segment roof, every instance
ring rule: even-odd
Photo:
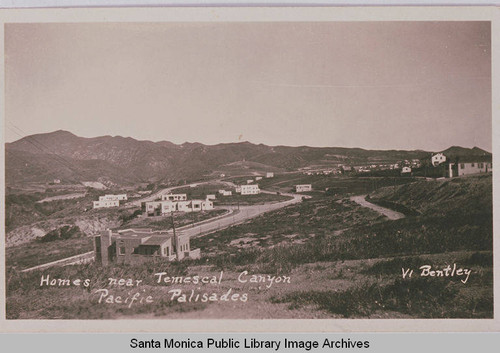
[[[153,231],[150,229],[139,228],[137,229],[133,229],[119,230],[118,233],[114,233],[113,236],[120,238],[133,238],[133,239],[158,236],[165,237],[169,234],[165,231]]]
[[[475,163],[486,162],[491,163],[492,161],[492,156],[490,155],[484,155],[482,156],[459,156],[455,158],[452,158],[448,161],[451,163],[456,163],[454,162],[463,163]]]
[[[159,246],[163,244],[171,238],[171,236],[163,235],[165,236],[153,236],[149,239],[140,245]]]

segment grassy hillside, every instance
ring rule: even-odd
[[[414,210],[421,214],[432,215],[444,215],[453,212],[468,214],[492,214],[492,174],[488,175],[482,175],[442,180],[419,181],[414,183],[393,187],[389,187],[381,188],[370,194],[371,201],[376,203],[382,201],[386,201],[401,205]]]
[[[152,263],[139,266],[117,265],[103,268],[93,264],[50,269],[51,276],[66,278],[91,278],[90,288],[50,288],[38,286],[42,272],[20,273],[9,266],[7,270],[7,317],[12,319],[43,318],[121,318],[125,317],[154,318],[303,318],[493,318],[493,279],[491,175],[441,181],[419,182],[377,190],[372,195],[374,200],[391,202],[415,210],[415,214],[395,221],[389,221],[371,209],[362,207],[345,197],[322,194],[305,201],[260,216],[245,223],[192,240],[191,246],[202,250],[203,258],[179,263]],[[224,271],[224,279],[220,286],[204,287],[200,291],[223,293],[229,289],[248,293],[249,303],[231,303],[231,311],[225,303],[179,303],[169,299],[168,291],[173,288],[199,290],[193,285],[166,286],[155,283],[152,274],[162,270],[171,274],[193,274],[216,275]],[[95,290],[104,287],[108,277],[145,279],[144,284],[137,289],[158,298],[153,304],[130,307],[123,306],[97,305]],[[423,277],[418,269],[425,264],[440,269],[453,264],[471,271],[467,283],[462,282],[463,277]],[[241,272],[291,277],[290,283],[269,287],[235,281]],[[406,279],[402,277],[402,267],[415,270],[414,276]],[[117,294],[125,294],[126,289],[108,287]]]

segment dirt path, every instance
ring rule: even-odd
[[[390,220],[395,220],[403,218],[405,218],[405,215],[401,213],[369,202],[365,200],[366,195],[357,195],[359,196],[354,196],[350,197],[350,200],[355,202],[364,207],[370,208],[371,209],[383,215],[389,219]]]

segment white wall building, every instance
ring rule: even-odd
[[[263,177],[259,176],[254,179],[257,181],[258,181],[262,179],[262,178]]]
[[[266,178],[273,178],[274,177],[274,173],[272,172],[267,172],[266,174]]]
[[[406,166],[404,166],[401,171],[401,174],[411,173],[412,169],[410,167]]]
[[[125,194],[119,194],[115,195],[110,194],[102,196],[99,197],[99,201],[108,201],[119,200],[117,201],[127,200],[127,195]]]
[[[433,166],[436,166],[440,164],[445,162],[446,160],[446,156],[442,153],[437,153],[431,157],[431,161]]]
[[[230,196],[232,195],[232,191],[220,190],[219,189],[219,194],[223,195],[224,196]]]
[[[214,209],[213,202],[206,200],[200,200],[178,201],[165,200],[161,201],[151,201],[145,203],[145,211],[147,216],[163,215],[167,215],[173,212],[194,212],[199,211],[210,210]]]
[[[216,199],[216,195],[212,194],[210,194],[206,196],[206,200],[214,200]]]
[[[241,190],[241,195],[246,195],[259,194],[260,192],[259,186],[256,184],[252,184],[254,185],[242,185],[240,186]]]
[[[179,201],[183,201],[187,200],[187,194],[163,194],[161,198],[162,200]]]
[[[117,200],[101,200],[97,201],[93,201],[93,208],[96,209],[101,208],[105,208],[118,207],[119,205],[119,201]]]
[[[307,192],[312,191],[312,185],[310,184],[299,184],[301,185],[296,185],[296,192],[300,193],[301,192]]]
[[[492,166],[491,157],[471,157],[469,158],[462,158],[458,160],[458,163],[449,163],[448,168],[448,176],[452,177],[492,172]]]
[[[245,181],[248,183],[246,184],[250,184],[253,183],[254,180],[253,179],[249,179]]]

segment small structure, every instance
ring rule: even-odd
[[[259,194],[260,192],[259,186],[256,184],[252,184],[254,185],[241,185],[240,187],[241,191],[241,195],[250,195]]]
[[[411,173],[412,169],[410,167],[406,166],[404,166],[401,171],[401,174],[406,174]]]
[[[303,192],[307,192],[312,191],[312,185],[310,184],[299,184],[301,185],[296,185],[295,188],[297,193]]]
[[[266,174],[266,178],[273,178],[274,177],[274,173],[272,172],[267,172]]]
[[[100,200],[98,201],[93,201],[93,208],[95,209],[104,208],[119,207],[119,200]]]
[[[106,194],[108,195],[101,196],[99,197],[99,201],[109,201],[116,200],[120,201],[127,200],[127,195],[125,194],[119,194],[115,195],[111,194]]]
[[[253,183],[254,180],[253,179],[249,179],[245,181],[248,183],[246,184],[250,184]]]
[[[170,261],[181,260],[184,258],[200,258],[200,250],[198,249],[191,251],[190,246],[189,237],[179,232],[159,231],[153,231],[150,229],[132,229],[120,230],[113,232],[109,229],[94,237],[94,246],[95,260],[100,264],[105,266],[111,263],[130,264],[135,264],[162,258]]]
[[[187,194],[164,194],[161,196],[161,200],[179,201],[183,201],[187,200]]]
[[[261,180],[263,178],[260,176],[258,176],[254,179],[257,181]]]
[[[241,186],[236,186],[235,189],[236,194],[237,193],[241,193]]]
[[[109,195],[100,196],[98,201],[93,201],[93,207],[94,209],[105,208],[118,207],[121,200],[127,200],[127,195],[125,194],[121,194],[117,195],[107,194]]]
[[[216,195],[212,194],[210,194],[206,196],[206,200],[216,200]]]
[[[442,153],[437,153],[433,155],[432,154],[431,161],[433,166],[436,166],[442,163],[446,162],[446,156]]]
[[[469,157],[460,157],[457,162],[450,162],[448,165],[448,173],[447,173],[450,178],[454,177],[474,174],[487,173],[492,172],[492,160],[491,156],[473,156]]]
[[[350,166],[343,165],[342,167],[341,165],[341,169],[343,173],[351,172],[352,171],[352,167]]]
[[[218,191],[220,195],[221,194],[223,196],[230,196],[232,195],[232,191],[224,190],[222,189]]]
[[[178,201],[165,200],[161,201],[150,201],[144,203],[144,211],[146,216],[162,216],[170,214],[172,212],[194,212],[201,211],[210,210],[214,209],[213,202],[206,200],[188,200]]]
[[[61,182],[61,180],[59,179],[54,179],[53,182],[53,184],[60,184]]]

